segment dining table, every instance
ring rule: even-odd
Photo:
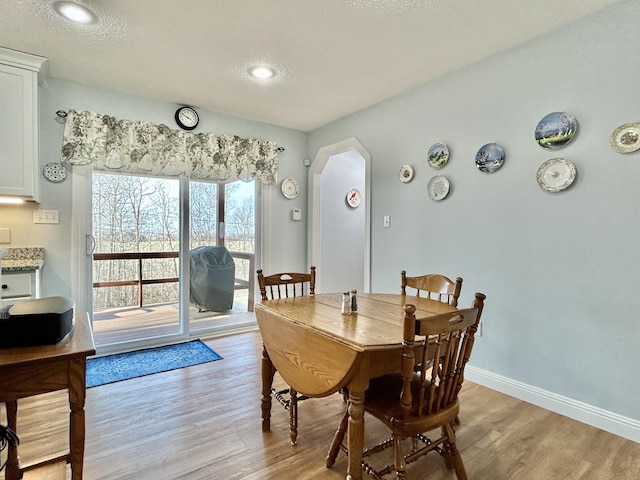
[[[456,311],[455,307],[434,299],[401,294],[381,293],[357,293],[357,313],[341,314],[343,293],[339,292],[276,299],[263,301],[254,307],[263,342],[262,379],[262,431],[270,431],[271,389],[276,370],[285,382],[298,393],[310,397],[325,397],[341,390],[348,391],[349,418],[347,432],[348,465],[346,475],[347,480],[361,480],[363,474],[361,465],[364,442],[364,396],[371,378],[399,371],[403,336],[403,308],[406,303],[416,305],[416,318],[426,318]]]

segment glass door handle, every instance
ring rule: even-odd
[[[85,236],[86,250],[86,255],[92,255],[95,249],[95,238],[90,234],[89,234]]]

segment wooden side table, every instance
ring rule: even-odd
[[[10,445],[8,449],[8,461],[5,474],[5,480],[19,480],[22,476],[22,472],[46,464],[65,459],[71,466],[73,480],[82,480],[85,434],[85,417],[84,408],[86,392],[86,357],[96,353],[91,326],[86,313],[76,314],[74,328],[66,338],[56,344],[52,345],[0,349],[0,401],[6,405],[8,426],[17,433],[17,415],[18,399],[68,388],[70,409],[69,454],[49,459],[39,464],[21,467],[17,448]]]

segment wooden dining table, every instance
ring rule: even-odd
[[[271,387],[275,370],[279,373],[285,382],[299,393],[311,397],[325,397],[347,387],[349,394],[349,421],[347,430],[348,465],[346,479],[351,480],[362,480],[361,460],[364,443],[364,394],[368,387],[370,379],[400,370],[400,356],[397,352],[402,349],[403,306],[408,303],[416,305],[416,318],[425,318],[455,311],[456,307],[435,300],[407,295],[382,293],[366,293],[357,295],[358,314],[341,314],[342,293],[328,293],[263,301],[254,308],[264,347],[262,369],[262,431],[270,431]]]

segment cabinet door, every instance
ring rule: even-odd
[[[29,70],[18,68],[0,63],[0,128],[0,181],[0,194],[24,197],[35,201],[39,200],[38,176],[39,170],[37,139],[38,132],[37,73]]]

